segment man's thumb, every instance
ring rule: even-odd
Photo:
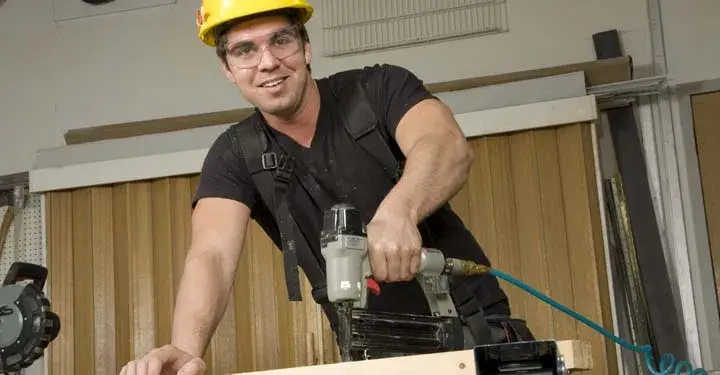
[[[205,366],[201,359],[195,358],[187,363],[178,371],[177,375],[204,375]]]

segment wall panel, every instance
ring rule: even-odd
[[[717,167],[717,162],[720,158],[720,128],[717,120],[720,116],[720,91],[713,92],[694,95],[691,99],[693,114],[693,123],[702,190],[702,198],[704,205],[704,215],[707,223],[706,227],[715,280],[717,298],[720,299],[720,171]]]
[[[51,374],[116,374],[126,361],[170,340],[174,294],[182,271],[184,255],[190,241],[190,200],[197,183],[197,176],[184,176],[47,194],[50,282],[52,301],[63,322],[63,331],[49,351]],[[610,314],[591,141],[591,127],[584,123],[566,126],[475,138],[471,140],[476,160],[467,184],[452,201],[452,205],[477,237],[497,267],[521,279],[608,328],[612,327]],[[222,374],[335,362],[339,359],[334,340],[320,308],[311,302],[309,283],[303,281],[305,303],[288,303],[286,297],[281,254],[256,224],[251,222],[230,303],[205,356],[210,374]],[[538,338],[581,339],[592,342],[597,374],[615,374],[615,353],[602,336],[503,281],[515,316],[527,318]]]

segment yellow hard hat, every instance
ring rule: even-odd
[[[206,44],[210,46],[215,46],[215,36],[213,31],[216,27],[234,19],[277,10],[288,9],[297,9],[301,15],[301,19],[303,23],[307,22],[312,16],[313,10],[312,6],[305,0],[202,0],[202,5],[196,12],[196,23],[199,28],[199,38]]]

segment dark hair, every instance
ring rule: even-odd
[[[272,11],[251,16],[234,19],[216,27],[214,31],[216,43],[216,53],[228,69],[227,55],[227,32],[233,27],[252,18],[263,16],[267,16],[280,15],[286,17],[290,25],[296,27],[299,33],[302,43],[302,49],[304,53],[305,43],[309,43],[309,36],[306,28],[302,20],[300,11],[288,9],[289,10],[284,10]],[[311,71],[310,65],[307,64],[308,71]]]

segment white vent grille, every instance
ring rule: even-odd
[[[19,240],[16,247],[16,230],[14,222],[9,229],[0,259],[0,280],[4,279],[11,264],[17,261],[37,264],[45,266],[45,251],[43,210],[42,207],[42,195],[29,194],[25,207],[21,211],[22,223],[19,230],[20,232]],[[8,208],[3,206],[0,210],[0,223]]]
[[[322,4],[323,56],[334,56],[433,42],[455,38],[499,33],[507,31],[506,9],[506,0],[324,0]]]
[[[175,4],[177,0],[123,0],[111,1],[97,5],[90,4],[81,0],[52,0],[54,21],[64,21],[82,18],[106,15],[114,13],[124,12],[160,6]]]

